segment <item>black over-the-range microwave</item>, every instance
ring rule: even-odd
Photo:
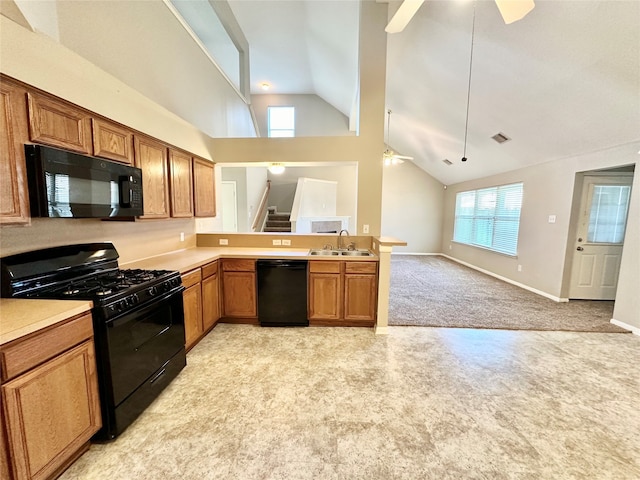
[[[28,185],[32,217],[95,218],[132,217],[143,215],[142,171],[138,168],[102,159],[44,146],[25,144]]]

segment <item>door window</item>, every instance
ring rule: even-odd
[[[587,238],[588,243],[606,243],[621,244],[624,238],[627,214],[631,187],[623,185],[599,185],[595,184],[593,188],[590,210],[589,222]]]

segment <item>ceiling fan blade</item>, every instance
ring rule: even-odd
[[[402,32],[412,18],[425,0],[404,0],[394,15],[389,22],[385,29],[386,33],[397,33]]]
[[[403,160],[413,160],[414,158],[415,157],[400,155],[393,155],[393,158],[395,158]]]
[[[494,0],[506,24],[510,24],[523,18],[535,7],[534,0]]]

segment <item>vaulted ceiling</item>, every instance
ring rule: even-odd
[[[639,140],[640,134],[640,2],[600,0],[537,0],[535,9],[522,20],[506,26],[493,1],[426,0],[402,33],[388,34],[386,105],[392,110],[389,143],[396,152],[414,157],[414,163],[446,185]],[[312,0],[291,2],[230,0],[230,5],[251,46],[252,87],[257,94],[258,81],[270,81],[276,87],[272,93],[315,93],[348,116],[354,87],[353,66],[356,37],[354,2]],[[460,162],[463,155],[468,92],[469,104],[466,162]],[[499,131],[512,139],[500,145],[490,138]],[[470,58],[474,9],[475,28],[472,64]],[[389,3],[390,17],[401,2]],[[471,87],[468,91],[471,66]]]

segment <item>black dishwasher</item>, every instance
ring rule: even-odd
[[[258,317],[261,326],[272,326],[276,327],[291,326],[308,326],[307,309],[307,260],[282,260],[257,260],[258,291]]]

